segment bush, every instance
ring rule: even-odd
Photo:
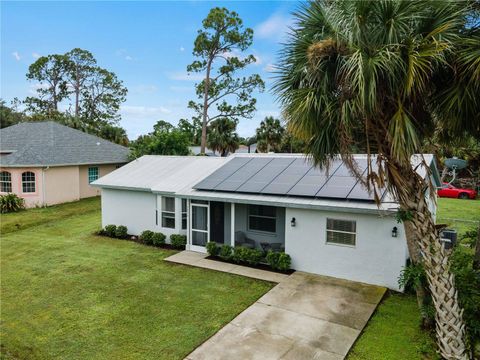
[[[206,245],[206,249],[208,254],[211,256],[217,256],[220,250],[220,247],[214,242],[208,242]]]
[[[144,243],[148,245],[152,245],[153,244],[153,240],[154,232],[149,230],[144,230],[140,235],[139,239]]]
[[[233,247],[232,247],[228,245],[224,245],[222,246],[221,247],[218,256],[222,259],[226,261],[230,261],[232,259],[233,253]]]
[[[112,238],[116,237],[116,229],[117,229],[116,225],[115,225],[109,224],[111,225],[106,225],[104,229],[104,234],[109,237],[113,237]]]
[[[285,272],[289,270],[291,265],[291,259],[289,255],[285,253],[281,252],[275,252],[269,251],[266,256],[266,260],[267,262],[272,268],[273,269]]]
[[[128,235],[128,230],[126,226],[120,225],[117,227],[116,228],[115,233],[115,237],[119,238],[120,239],[126,239]]]
[[[17,211],[25,209],[25,203],[24,199],[19,197],[16,194],[10,193],[3,195],[0,196],[0,212],[2,213],[17,212]]]
[[[171,234],[173,235],[170,235],[170,239],[171,245],[175,248],[180,249],[184,249],[186,245],[187,241],[187,239],[186,235],[175,234]]]
[[[166,237],[163,233],[157,232],[152,234],[152,244],[157,246],[165,244],[165,241]]]
[[[277,264],[277,270],[279,270],[283,272],[285,272],[289,270],[291,265],[291,257],[287,254],[283,252],[281,253],[280,253]]]
[[[247,263],[251,265],[258,265],[262,259],[263,256],[262,251],[256,249],[252,249],[244,247],[239,246],[234,248],[232,256],[232,260],[237,263],[244,262],[242,263]]]

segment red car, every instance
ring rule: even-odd
[[[448,183],[443,183],[442,187],[438,189],[437,193],[439,197],[455,198],[464,199],[475,199],[477,195],[477,193],[475,190],[469,189],[456,188],[456,187]]]

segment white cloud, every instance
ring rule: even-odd
[[[134,59],[130,56],[128,55],[127,55],[126,57],[125,55],[125,60],[130,61]]]
[[[41,55],[35,52],[33,52],[32,55],[33,58],[37,59],[41,57]]]
[[[172,72],[168,73],[168,77],[173,80],[182,81],[200,81],[204,79],[204,75],[199,73],[190,73],[179,71],[175,71],[177,72]]]
[[[12,56],[14,57],[16,61],[20,61],[21,57],[19,53],[17,51],[13,51],[15,52],[12,52]]]
[[[269,72],[274,72],[276,70],[275,65],[274,65],[270,63],[268,63],[263,69],[264,71]]]
[[[117,49],[115,53],[116,56],[124,58],[127,62],[128,61],[136,60],[136,58],[128,54],[128,51],[125,49]]]
[[[33,95],[37,95],[37,90],[40,89],[47,89],[49,86],[46,84],[36,83],[34,83],[29,85],[28,93]]]
[[[131,89],[133,93],[143,94],[150,93],[154,93],[158,91],[158,87],[156,85],[150,84],[143,84],[141,85],[135,86]]]
[[[139,106],[123,105],[125,106],[121,106],[120,112],[123,115],[130,117],[130,118],[135,117],[142,119],[146,119],[154,117],[154,118],[163,115],[171,113],[172,111],[162,106],[157,107]]]
[[[169,89],[175,92],[187,92],[194,91],[194,87],[192,86],[170,86]]]
[[[186,51],[184,50],[186,49],[182,46],[178,49],[182,52]]]
[[[288,29],[292,24],[292,18],[284,14],[278,13],[274,13],[266,20],[258,25],[257,26],[254,33],[257,37],[267,39],[279,40],[283,38],[288,33]]]

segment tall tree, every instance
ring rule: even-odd
[[[257,89],[263,91],[264,83],[258,74],[236,78],[234,76],[237,71],[256,61],[254,55],[241,56],[236,53],[243,52],[252,44],[253,30],[249,28],[244,29],[242,20],[237,13],[226,9],[217,7],[212,9],[202,23],[203,29],[198,30],[198,35],[194,43],[193,55],[198,58],[186,68],[188,72],[204,73],[204,80],[196,85],[196,92],[199,102],[189,101],[189,108],[193,109],[202,120],[201,153],[204,154],[207,137],[207,126],[211,121],[221,118],[228,118],[236,122],[241,118],[252,118],[256,108],[256,99],[252,97],[252,92]]]
[[[54,54],[54,55],[43,56],[37,59],[34,63],[30,65],[26,76],[28,80],[35,81],[37,97],[27,97],[25,101],[28,111],[46,114],[51,114],[59,111],[59,104],[68,96],[68,92],[66,74],[68,67],[68,61],[65,55]]]
[[[480,136],[480,97],[480,36],[478,26],[469,20],[470,3],[443,1],[348,1],[334,2],[325,0],[306,4],[296,15],[297,27],[283,50],[279,76],[275,89],[280,99],[289,128],[307,142],[307,151],[319,166],[325,165],[339,153],[354,174],[361,178],[375,194],[384,186],[394,195],[400,205],[399,216],[408,223],[414,236],[407,237],[410,249],[419,249],[428,280],[431,294],[436,310],[436,332],[441,355],[447,359],[465,359],[469,357],[465,342],[465,326],[453,275],[449,270],[448,254],[443,247],[426,199],[426,191],[434,192],[429,180],[418,174],[411,164],[412,155],[421,151],[422,142],[437,127],[449,129],[450,137],[468,131],[476,136]],[[351,150],[359,133],[366,141],[369,163],[366,180],[359,176]]]
[[[13,106],[11,107],[7,106],[6,102],[2,99],[0,99],[0,128],[2,128],[17,124],[26,120],[25,114],[17,109]]]
[[[284,129],[279,119],[276,119],[271,116],[264,119],[260,124],[259,128],[256,129],[257,149],[263,152],[278,151],[280,147],[284,133]]]
[[[209,127],[209,131],[207,139],[207,143],[209,148],[214,151],[219,152],[222,157],[226,156],[230,153],[234,153],[239,147],[239,138],[236,132],[236,122],[225,118],[219,118],[219,119],[212,121]]]
[[[67,61],[67,81],[74,96],[74,116],[79,118],[80,114],[81,99],[82,93],[86,84],[92,76],[95,70],[96,61],[91,52],[79,48],[75,48],[65,54]]]

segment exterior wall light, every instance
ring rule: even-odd
[[[392,237],[397,237],[398,233],[398,229],[397,227],[393,227],[392,232]]]
[[[295,227],[296,225],[296,220],[294,216],[291,220],[291,227]]]

